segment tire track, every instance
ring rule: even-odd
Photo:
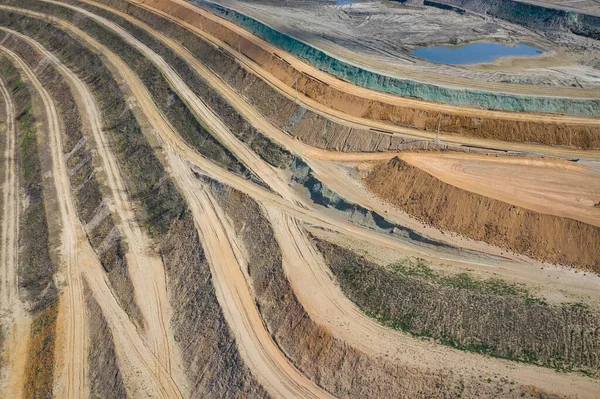
[[[160,258],[151,247],[150,239],[143,233],[139,225],[128,197],[126,187],[116,159],[111,149],[110,144],[102,131],[103,125],[101,113],[93,95],[85,84],[69,69],[60,62],[57,57],[31,38],[9,29],[3,29],[28,42],[41,53],[70,81],[85,105],[85,115],[92,132],[107,178],[107,182],[111,190],[114,203],[111,210],[117,213],[121,221],[121,229],[128,245],[127,255],[130,260],[131,274],[137,296],[137,301],[143,313],[144,318],[149,324],[149,332],[150,340],[154,342],[154,352],[164,367],[171,373],[172,355],[170,347],[174,344],[174,338],[169,334],[165,324],[165,317],[169,314],[164,269]],[[180,360],[175,360],[174,364],[180,364]]]
[[[63,224],[62,241],[62,261],[67,282],[67,298],[65,306],[68,313],[66,333],[67,353],[65,360],[64,370],[66,381],[62,381],[62,385],[66,387],[66,397],[70,399],[84,396],[84,390],[87,366],[87,344],[85,320],[85,307],[80,277],[78,271],[78,252],[75,248],[74,232],[67,218],[68,212],[74,210],[64,201],[59,201],[59,207]],[[14,60],[30,81],[42,100],[47,122],[52,156],[54,184],[59,198],[67,198],[70,194],[70,189],[68,184],[67,169],[63,156],[60,125],[58,115],[51,98],[30,68],[14,53],[6,48],[1,50]]]
[[[15,120],[15,108],[10,95],[3,81],[0,78],[0,93],[5,109],[5,134],[4,171],[5,175],[3,188],[2,227],[0,238],[0,272],[1,283],[0,302],[6,337],[4,348],[5,370],[6,374],[3,385],[0,389],[0,396],[5,397],[12,395],[19,398],[23,395],[24,375],[27,357],[27,350],[30,334],[30,326],[31,320],[19,298],[18,277],[18,264],[19,210],[19,189],[17,175],[16,153],[17,139]]]
[[[114,55],[96,43],[95,47],[105,55],[122,73],[151,122],[157,130],[159,138],[164,142],[174,174],[185,177],[186,175],[193,180],[189,171],[190,166],[181,160],[180,156],[201,167],[203,171],[223,182],[237,188],[253,197],[283,210],[288,214],[318,226],[322,226],[341,233],[350,235],[398,250],[407,250],[407,246],[393,239],[323,215],[315,214],[289,202],[284,199],[215,166],[190,149],[172,129],[160,114],[142,85],[132,72]],[[588,379],[572,375],[563,376],[552,373],[547,373],[544,378],[550,378],[553,383],[560,379],[564,378],[562,385],[569,385],[565,381],[575,381],[574,384],[579,384],[596,389],[595,384]],[[90,37],[75,29],[71,29],[90,43],[95,43]],[[469,264],[473,263],[459,257],[458,261]],[[70,29],[65,22],[56,21],[62,25]],[[512,364],[509,367],[520,367]]]
[[[143,382],[137,383],[150,397],[173,398],[184,398],[165,368],[159,364],[157,358],[139,336],[136,329],[118,304],[106,282],[100,263],[87,240],[81,223],[77,217],[70,189],[66,165],[62,151],[60,126],[58,120],[58,115],[49,95],[26,64],[10,50],[1,49],[15,60],[41,95],[48,118],[51,135],[51,147],[53,158],[53,172],[56,188],[60,198],[59,205],[63,227],[63,253],[68,285],[68,298],[67,309],[69,313],[67,333],[67,356],[65,356],[66,380],[59,384],[66,386],[66,397],[71,398],[85,397],[85,373],[87,366],[87,343],[85,325],[85,304],[83,299],[82,272],[86,274],[106,318],[111,321],[111,329],[121,345],[120,352],[134,368],[134,374],[142,375]],[[153,389],[147,385],[154,385]]]

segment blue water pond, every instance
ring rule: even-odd
[[[508,56],[534,56],[539,54],[543,51],[538,48],[519,43],[508,45],[500,43],[479,42],[464,45],[454,46],[434,46],[417,49],[410,52],[414,55],[436,63],[450,64],[454,65],[483,63],[490,62],[498,58]]]

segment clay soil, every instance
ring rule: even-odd
[[[444,230],[452,231],[473,239],[490,243],[518,253],[526,254],[538,260],[592,269],[600,272],[600,249],[595,242],[600,233],[599,227],[571,219],[542,213],[476,193],[445,182],[397,157],[387,163],[378,165],[365,179],[366,186],[377,195],[422,221]]]

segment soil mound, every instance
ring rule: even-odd
[[[394,158],[386,164],[379,165],[365,180],[367,187],[377,195],[422,221],[444,230],[453,231],[470,238],[482,241],[519,253],[527,255],[538,260],[589,269],[600,273],[600,249],[597,245],[597,239],[600,235],[600,228],[567,218],[540,213],[470,192],[445,183],[398,158]]]

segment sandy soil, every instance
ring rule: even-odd
[[[339,334],[369,353],[379,356],[389,355],[405,361],[419,362],[420,358],[412,349],[422,344],[427,364],[439,367],[438,359],[450,366],[463,363],[467,373],[478,372],[482,368],[490,372],[507,373],[516,380],[549,387],[557,385],[566,393],[578,392],[580,396],[592,397],[598,389],[597,382],[583,377],[519,365],[492,359],[457,352],[404,337],[399,338],[398,333],[385,329],[353,308],[331,280],[325,268],[294,218],[400,251],[415,251],[415,247],[344,221],[329,214],[318,212],[290,189],[283,177],[271,170],[267,170],[263,161],[237,141],[226,128],[220,127],[218,121],[211,122],[220,136],[241,159],[280,195],[272,193],[215,166],[188,147],[162,116],[134,72],[117,57],[87,35],[66,22],[57,22],[102,53],[130,88],[138,104],[149,119],[164,150],[172,172],[190,204],[211,265],[219,300],[246,362],[274,396],[320,397],[325,395],[293,367],[273,342],[262,322],[241,267],[244,256],[218,207],[190,170],[205,173],[250,195],[273,209],[276,218],[281,221],[276,230],[285,244],[286,271],[297,276],[290,279],[303,304],[315,319],[326,325],[333,311],[338,318],[332,318],[330,326]],[[114,334],[117,353],[127,379],[133,382],[135,392],[152,397],[184,397],[164,365],[140,337],[112,296],[97,262],[83,241],[76,241],[84,273]],[[140,46],[143,51],[158,65],[178,91],[185,94],[188,87],[169,72],[170,67]],[[65,210],[64,222],[72,226],[69,239],[75,241],[78,227],[74,215]],[[470,254],[461,256],[465,265],[476,264],[490,258]],[[196,103],[195,112],[210,120],[213,116]],[[125,32],[119,32],[123,37],[137,47],[138,43]],[[421,248],[444,259],[452,255]],[[186,102],[193,108],[196,100],[186,97]],[[103,158],[110,162],[110,154],[103,154]],[[67,190],[65,202],[72,201]],[[328,157],[325,151],[315,157]],[[291,147],[308,152],[309,148]],[[264,123],[258,116],[253,122]],[[113,180],[114,190],[120,187]],[[284,133],[271,131],[279,137]],[[100,138],[98,147],[105,145]],[[124,197],[121,204],[128,207]],[[129,215],[123,210],[122,217]]]
[[[574,219],[600,226],[600,208],[593,206],[600,202],[600,175],[598,171],[580,164],[561,160],[544,158],[487,156],[470,154],[407,153],[399,155],[403,160],[426,171],[446,183],[492,198],[540,212]]]
[[[586,57],[521,26],[497,19],[471,14],[460,14],[429,7],[402,6],[389,2],[354,2],[342,5],[321,1],[288,1],[284,3],[269,1],[242,1],[220,0],[216,2],[253,17],[280,31],[288,34],[351,63],[390,75],[403,77],[407,74],[421,74],[420,80],[429,80],[443,83],[458,77],[462,79],[465,86],[469,87],[469,80],[563,87],[576,86],[597,89],[600,79],[600,75],[589,63],[600,56],[600,49],[591,48]],[[470,43],[480,41],[513,43],[519,41],[541,47],[546,52],[534,57],[503,57],[491,63],[455,66],[432,63],[412,55],[410,50],[431,45],[446,45]],[[568,73],[568,68],[582,68],[589,73],[578,76]],[[586,43],[586,39],[580,38],[579,43]],[[385,29],[392,24],[395,29]],[[304,24],[307,19],[311,24]]]
[[[435,133],[391,125],[387,122],[366,118],[357,114],[355,108],[349,109],[340,103],[332,107],[314,99],[313,94],[305,95],[301,86],[297,94],[293,82],[293,78],[283,81],[269,71],[227,44],[204,31],[201,20],[190,15],[184,19],[169,16],[167,12],[170,8],[167,2],[157,0],[141,2],[131,0],[133,3],[140,4],[146,8],[163,16],[172,19],[218,46],[226,50],[236,59],[290,99],[296,99],[301,104],[311,110],[340,122],[364,129],[371,128],[385,132],[415,138],[421,137],[432,139],[436,137]],[[370,91],[336,79],[303,63],[286,53],[260,40],[237,26],[184,2],[178,2],[177,5],[227,27],[233,32],[283,59],[301,73],[313,76],[330,87],[365,98],[369,102],[390,104],[396,106],[419,107],[437,112],[456,112],[466,115],[510,120],[597,125],[598,121],[593,119],[565,117],[561,116],[512,113],[506,113],[495,111],[474,110],[424,102]],[[567,157],[585,157],[600,158],[598,151],[582,151],[561,147],[553,147],[524,143],[514,144],[495,140],[449,135],[442,133],[438,136],[443,144],[461,144],[495,149],[559,155]],[[365,110],[361,108],[360,115]]]
[[[57,191],[63,201],[59,202],[63,230],[62,243],[64,273],[67,284],[64,304],[60,311],[67,314],[64,340],[66,344],[63,369],[58,372],[58,388],[62,396],[72,398],[85,396],[86,389],[87,335],[85,328],[85,307],[82,290],[82,271],[86,272],[87,279],[113,331],[121,364],[125,364],[124,371],[128,376],[128,381],[147,397],[176,398],[183,397],[169,373],[146,345],[127,316],[117,303],[106,282],[102,268],[85,235],[83,227],[77,216],[72,195],[70,191],[67,169],[62,149],[60,125],[58,121],[58,115],[49,95],[26,64],[15,56],[11,55],[24,71],[42,96],[49,122],[53,163],[53,174]]]
[[[488,358],[459,351],[414,338],[382,326],[367,316],[341,292],[324,261],[309,241],[297,221],[270,207],[269,214],[278,242],[282,249],[284,270],[299,300],[314,321],[327,327],[332,334],[353,346],[371,355],[414,366],[436,369],[451,369],[457,373],[487,375],[497,373],[522,384],[531,384],[552,391],[559,391],[563,394],[576,394],[592,397],[598,388],[596,381],[571,377],[557,384],[557,373],[551,370],[544,370],[534,366],[516,365],[511,362]]]
[[[3,364],[4,372],[1,377],[0,396],[6,397],[11,395],[19,399],[22,395],[23,382],[31,320],[19,296],[17,271],[18,267],[18,245],[17,238],[19,234],[19,191],[16,167],[16,145],[15,110],[9,94],[3,82],[0,79],[0,93],[5,110],[2,114],[4,118],[5,150],[3,156],[4,175],[2,191],[3,196],[2,205],[2,227],[0,239],[0,303],[2,311],[0,318],[5,336],[3,356]]]
[[[71,71],[67,68],[51,53],[31,39],[16,32],[11,32],[31,44],[54,64],[62,74],[68,78],[84,106],[86,122],[92,133],[95,144],[102,161],[102,165],[107,177],[106,181],[112,193],[113,202],[109,202],[110,209],[118,215],[121,221],[120,226],[128,245],[127,257],[131,275],[136,291],[137,302],[142,310],[144,318],[148,324],[147,334],[150,345],[162,366],[171,371],[175,370],[180,386],[186,381],[180,368],[181,362],[178,351],[174,346],[174,339],[167,327],[169,311],[164,270],[160,257],[152,248],[151,241],[142,231],[138,223],[130,201],[127,197],[127,191],[109,142],[103,132],[103,120],[98,105],[88,87]],[[171,367],[172,362],[175,366]]]

